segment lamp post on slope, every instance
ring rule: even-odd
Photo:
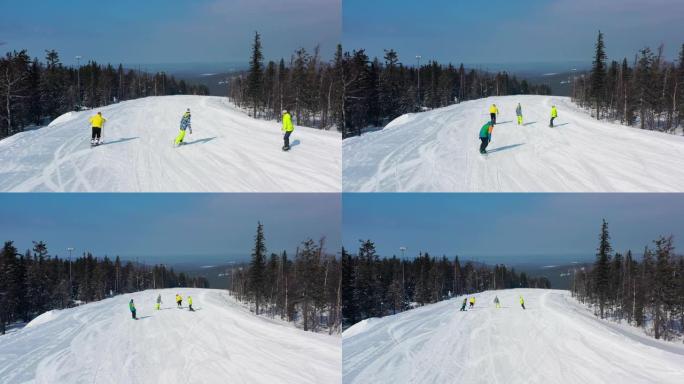
[[[421,105],[420,88],[420,73],[421,69],[420,65],[420,61],[422,57],[419,55],[416,56],[417,62],[417,69],[418,73],[417,84],[417,95],[418,103],[419,109]]]
[[[80,69],[81,69],[80,65],[80,61],[82,57],[83,56],[78,55],[74,57],[77,61],[77,96],[78,106],[80,110],[81,105],[81,101],[80,84]]]
[[[74,249],[73,247],[69,247],[66,249],[69,253],[69,300],[71,300],[73,292],[72,279],[72,252]]]

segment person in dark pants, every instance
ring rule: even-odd
[[[289,150],[290,146],[289,139],[294,129],[292,122],[291,116],[287,110],[283,110],[282,123],[282,130],[284,134],[284,146],[281,148],[285,151]]]
[[[480,150],[480,154],[487,154],[486,149],[491,140],[491,135],[494,127],[494,123],[490,121],[483,125],[480,131],[479,137],[481,141]]]
[[[464,298],[462,303],[462,307],[461,305],[460,311],[466,311],[467,299],[468,298]]]
[[[131,312],[132,318],[132,319],[137,320],[136,315],[136,309],[134,304],[134,300],[132,298],[129,303],[129,308]]]
[[[194,310],[192,306],[193,300],[192,302],[192,297],[190,296],[188,296],[188,301],[189,311],[194,311]]]
[[[558,112],[556,106],[554,105],[551,110],[551,117],[549,127],[554,127],[554,121],[558,116]]]
[[[525,310],[524,300],[522,296],[520,294],[520,304],[523,310]]]
[[[91,145],[97,145],[101,143],[101,135],[102,129],[106,121],[106,120],[99,111],[96,115],[92,116],[89,120],[91,124],[92,133],[91,138]]]
[[[495,104],[492,104],[491,108],[490,106],[490,118],[493,124],[496,124],[496,119],[499,112],[499,111],[496,105]]]

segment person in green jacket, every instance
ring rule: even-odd
[[[189,311],[194,311],[193,306],[192,308],[193,301],[191,296],[188,296],[188,299]]]
[[[524,300],[521,294],[520,297],[520,304],[523,310],[525,310]]]
[[[132,319],[137,320],[136,315],[136,309],[134,304],[134,300],[132,298],[129,303],[129,310],[130,310],[132,315]]]
[[[291,116],[287,110],[283,110],[282,121],[282,131],[284,134],[284,146],[281,148],[285,151],[289,151],[290,147],[289,139],[294,129],[292,122]]]
[[[467,299],[467,297],[463,299],[462,305],[460,309],[460,311],[466,311]]]
[[[494,123],[491,121],[483,125],[480,131],[479,137],[481,141],[480,149],[480,153],[483,154],[487,153],[486,149],[488,145],[491,141],[491,137],[494,126]]]
[[[523,121],[522,108],[520,103],[517,104],[516,111],[517,121],[518,125],[522,125]]]
[[[549,127],[554,127],[554,119],[558,117],[558,112],[556,107],[554,104],[551,109],[551,116],[550,123]]]

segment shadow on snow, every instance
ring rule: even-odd
[[[213,140],[217,138],[218,137],[209,137],[211,138],[207,138],[196,140],[189,142],[184,142],[183,145],[186,146],[196,144],[206,143]]]
[[[521,146],[525,144],[526,143],[517,143],[519,144],[514,144],[501,147],[490,150],[487,150],[487,153],[492,153],[506,150]]]

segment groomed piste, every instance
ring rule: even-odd
[[[65,310],[53,311],[39,317],[23,329],[0,337],[0,383],[313,383],[339,383],[341,379],[340,337],[303,331],[287,323],[254,315],[231,299],[224,290],[178,288],[146,291],[123,295]],[[135,300],[138,320],[132,320],[128,306],[129,299]],[[183,308],[178,309],[173,299],[177,292],[184,297]],[[194,312],[189,311],[186,303],[188,295],[192,296]],[[161,310],[154,310],[156,299],[160,293],[162,298]]]
[[[400,116],[381,130],[346,139],[343,143],[343,185],[345,191],[356,192],[648,192],[675,192],[684,190],[684,137],[633,128],[592,118],[589,113],[576,107],[567,97],[523,95],[485,98],[426,112]],[[479,129],[488,121],[490,104],[496,104],[500,112],[486,156],[479,154]],[[552,104],[557,106],[559,115],[553,128],[548,128]],[[515,108],[521,102],[524,125],[517,125]]]
[[[461,297],[378,319],[366,319],[343,332],[343,383],[410,383],[415,384],[436,383],[587,384],[620,383],[684,383],[684,348],[682,344],[653,339],[638,328],[597,319],[592,312],[571,298],[568,291],[534,289],[514,289],[485,292],[473,295],[476,299],[476,306],[466,312],[460,312]],[[499,297],[502,307],[497,310],[493,302],[495,296]],[[526,310],[519,306],[519,295],[524,297]]]
[[[226,98],[202,96],[163,96],[127,101],[90,111],[71,112],[58,118],[46,127],[17,134],[0,141],[0,192],[169,192],[339,192],[341,188],[341,137],[339,133],[297,126],[291,138],[292,149],[288,152],[282,152],[283,141],[280,123],[254,119],[228,102]],[[103,131],[104,144],[91,149],[89,118],[99,110],[107,120]],[[191,108],[193,134],[186,136],[184,145],[174,149],[173,142],[178,133],[181,117],[187,108]]]

